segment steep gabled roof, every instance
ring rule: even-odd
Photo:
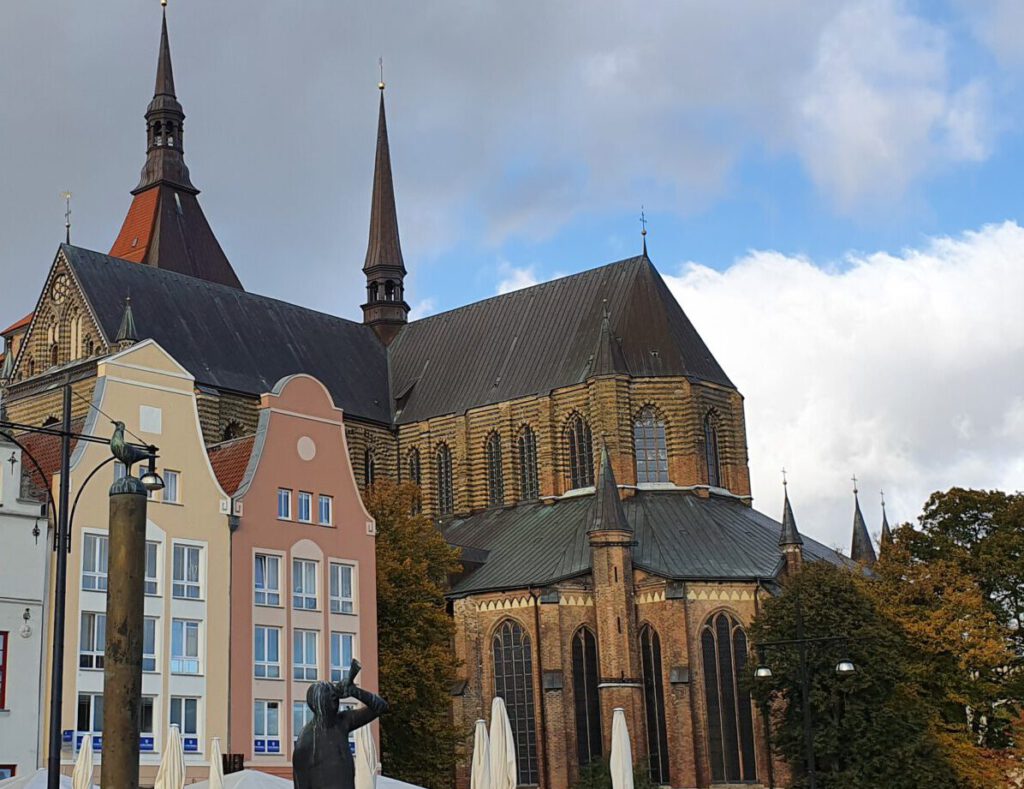
[[[222,488],[229,496],[233,496],[238,490],[245,475],[255,441],[255,435],[250,435],[209,446],[207,449],[212,468]]]
[[[776,578],[784,565],[778,546],[781,524],[738,501],[714,496],[706,498],[683,492],[642,491],[621,503],[628,523],[635,535],[633,566],[661,577],[678,580],[755,580]],[[444,529],[445,539],[454,546],[472,549],[475,555],[485,557],[481,566],[455,584],[451,594],[458,596],[485,591],[541,586],[589,573],[591,566],[588,532],[593,496],[576,496],[551,504],[531,503],[503,509],[492,509],[450,522]],[[846,566],[848,559],[810,538],[804,538],[804,558]]]
[[[613,352],[600,360],[603,373],[609,365],[624,364],[625,370],[608,369],[637,377],[682,376],[732,387],[731,383],[648,258],[639,256],[475,303],[408,324],[389,348],[392,391],[397,399],[396,422],[405,423],[552,390],[584,381],[592,373],[606,307],[615,333]]]
[[[350,415],[388,424],[390,417],[385,350],[371,328],[354,322],[204,280],[138,264],[64,244],[60,247],[96,316],[106,338],[116,337],[124,313],[124,298],[130,294],[138,339],[152,338],[195,376],[197,383],[254,395],[268,393],[281,378],[296,373],[309,373],[325,383],[337,406]]]

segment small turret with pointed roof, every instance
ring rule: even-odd
[[[893,544],[893,536],[887,517],[884,495],[884,490],[881,494],[882,521],[879,551],[882,553]]]
[[[383,342],[389,344],[408,320],[409,307],[404,298],[404,278],[406,274],[400,242],[385,111],[384,94],[385,82],[379,82],[380,95],[378,129],[368,245],[363,268],[367,284],[367,301],[363,305],[364,323],[372,327]]]
[[[121,350],[128,348],[138,341],[138,335],[132,310],[130,297],[126,297],[124,304],[124,309],[121,323],[114,341],[118,348]]]
[[[783,472],[784,500],[783,515],[779,541],[779,546],[785,556],[787,575],[798,571],[802,563],[802,551],[803,541],[796,524],[795,518],[788,495],[788,483],[784,470]]]
[[[855,561],[871,565],[878,559],[859,504],[858,490],[856,486],[856,477],[854,477],[854,486],[855,510],[853,524],[853,532],[851,546],[851,558]]]
[[[589,376],[611,375],[618,373],[628,374],[629,370],[619,341],[612,331],[609,314],[606,300],[604,301],[601,325],[596,346],[591,359]]]
[[[631,532],[632,530],[625,515],[607,447],[602,443],[600,466],[594,497],[590,507],[588,533],[613,531],[614,532]]]

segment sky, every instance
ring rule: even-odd
[[[1019,175],[1024,168],[1024,5],[1014,0],[735,0],[731,2],[408,2],[169,0],[168,16],[177,92],[187,115],[184,151],[206,215],[247,289],[347,317],[359,318],[377,113],[378,57],[383,57],[391,148],[409,299],[416,317],[639,253],[641,206],[647,217],[650,256],[745,399],[755,507],[780,516],[783,465],[800,529],[830,545],[849,547],[854,473],[870,530],[879,531],[879,490],[885,489],[892,522],[916,519],[929,493],[956,485],[1019,490],[1024,466],[1024,195]],[[62,190],[72,191],[72,242],[106,252],[118,232],[145,157],[144,111],[153,90],[160,17],[158,0],[11,0],[0,11],[0,323],[7,325],[31,310],[65,229]]]

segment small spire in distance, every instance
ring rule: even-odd
[[[798,531],[793,512],[788,495],[788,483],[785,468],[782,469],[784,493],[784,509],[779,544],[780,547],[803,545],[803,541]]]
[[[882,514],[882,521],[880,541],[880,547],[883,550],[893,544],[893,538],[890,526],[888,522],[887,517],[884,494],[884,490],[880,491]]]
[[[122,320],[117,334],[115,338],[115,343],[122,344],[133,344],[138,340],[136,327],[131,306],[131,300],[129,295],[125,300],[124,310]]]
[[[878,559],[873,545],[859,504],[857,481],[855,474],[853,480],[854,486],[855,508],[851,546],[851,558],[855,561],[871,565]]]

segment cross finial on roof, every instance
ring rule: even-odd
[[[787,472],[784,466],[781,470],[782,478],[782,480],[784,488],[787,487],[788,483],[787,478]]]
[[[644,207],[642,204],[641,209],[641,213],[640,222],[642,227],[641,234],[643,242],[643,257],[647,256],[646,238],[647,232],[647,221],[645,215]]]
[[[379,80],[378,87],[382,92],[385,88],[385,84],[383,74],[383,59],[381,56],[378,60],[380,78]]]
[[[66,243],[70,244],[71,213],[70,202],[72,195],[71,191],[65,191],[61,193],[61,197],[65,200],[66,206],[65,217]]]
[[[858,493],[857,480],[856,474],[854,474],[851,479],[852,479],[853,485],[853,491],[855,495],[855,497]]]

